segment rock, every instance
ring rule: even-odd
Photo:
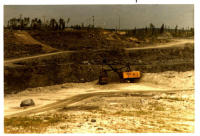
[[[91,122],[96,122],[96,120],[95,119],[91,119]]]
[[[97,130],[103,130],[103,128],[97,128]]]
[[[66,128],[65,124],[64,126],[60,126],[60,129],[66,129]]]
[[[35,105],[34,101],[32,100],[34,99],[25,99],[27,100],[23,100],[20,105],[20,107],[31,106]]]

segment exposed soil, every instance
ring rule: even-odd
[[[126,34],[126,31],[118,32],[110,30],[97,29],[91,30],[74,30],[56,31],[34,30],[12,30],[4,29],[4,47],[5,56],[4,54],[5,59],[17,58],[22,57],[29,56],[46,53],[51,52],[67,50],[74,50],[78,51],[83,50],[90,50],[109,49],[114,47],[124,49],[122,48],[142,47],[153,44],[158,43],[166,43],[170,41],[172,37],[164,36],[166,37],[161,39],[158,37],[154,37],[154,40],[152,40],[152,37],[148,37],[141,39],[137,39],[136,37],[132,36]]]
[[[145,74],[143,79],[141,82],[132,84],[128,83],[114,83],[103,86],[96,85],[96,81],[88,83],[68,83],[60,85],[30,89],[17,94],[9,95],[5,96],[5,133],[12,133],[14,132],[19,133],[89,133],[87,132],[96,133],[117,133],[148,132],[194,132],[194,75],[193,71],[183,72],[171,72],[173,71],[156,74]],[[35,122],[31,119],[41,120],[41,125],[37,127],[33,125],[33,129],[30,129],[31,125],[24,128],[22,123],[20,127],[8,123],[15,120],[19,123],[23,121],[23,118]],[[20,101],[27,98],[33,98],[37,106],[26,108],[19,108]],[[166,77],[171,81],[165,81]],[[55,119],[53,123],[51,122],[53,118]],[[148,80],[151,78],[152,76],[152,80]]]
[[[23,57],[40,54],[57,51],[57,49],[51,47],[36,40],[34,38],[30,36],[28,32],[24,31],[19,31],[21,30],[14,31],[4,30],[4,58],[7,59],[19,57]]]
[[[129,47],[134,47],[135,43],[135,41],[133,40],[127,40],[131,38],[132,37],[113,31],[109,31],[101,29],[97,29],[93,30],[80,30],[62,31],[58,32],[54,31],[43,31],[45,32],[37,31],[31,31],[29,32],[34,38],[47,44],[55,48],[62,50],[76,50],[91,49],[95,50],[100,49],[107,49],[113,47],[113,46],[116,47],[120,48],[121,46],[122,48]],[[136,41],[138,41],[137,38]]]

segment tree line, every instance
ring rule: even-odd
[[[150,22],[149,26],[147,26],[143,28],[137,28],[135,27],[134,29],[130,30],[127,31],[127,35],[131,36],[132,35],[138,38],[150,37],[154,37],[164,34],[169,34],[173,36],[174,37],[189,37],[194,36],[194,29],[193,27],[189,28],[189,26],[187,29],[183,28],[179,28],[177,24],[174,28],[172,27],[170,27],[164,24],[163,24],[159,27],[155,27],[155,25],[151,23]]]
[[[30,17],[23,17],[25,18],[20,17],[18,18],[13,18],[9,19],[7,24],[7,28],[16,30],[29,29],[45,29],[60,30],[64,30],[64,29],[69,22],[70,22],[70,18],[69,17],[66,21],[62,18],[60,18],[57,20],[53,18],[52,18],[49,20],[45,20],[43,21],[39,18],[35,18],[31,19]]]
[[[57,20],[54,18],[47,20],[44,19],[43,21],[39,18],[35,18],[31,19],[30,17],[26,17],[22,18],[21,16],[18,18],[11,18],[9,21],[8,19],[7,28],[16,30],[29,29],[34,29],[41,30],[39,29],[54,30],[64,30],[67,25],[68,27],[69,21],[70,23],[70,18],[67,18],[67,20],[60,18]],[[167,32],[171,34],[172,36],[177,37],[182,36],[180,37],[185,37],[194,36],[194,28],[189,28],[187,29],[183,28],[179,28],[177,24],[175,27],[176,28],[171,28],[168,26],[164,24],[163,24],[159,27],[154,27],[156,26],[152,23],[150,23],[149,26],[147,26],[143,28],[136,28],[129,30],[127,30],[127,35],[133,35],[137,37],[138,38],[142,37],[146,37],[151,36],[151,37],[166,33]],[[76,29],[86,29],[95,28],[94,23],[94,15],[93,17],[93,24],[84,25],[84,23],[79,24],[70,26],[71,28]],[[116,28],[115,31],[117,30]]]

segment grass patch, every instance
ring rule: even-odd
[[[19,133],[44,133],[47,128],[47,127],[52,126],[58,123],[63,121],[65,116],[56,114],[52,116],[38,117],[27,117],[29,116],[23,117],[19,117],[5,118],[4,121],[4,132],[6,133],[10,133],[14,134]]]

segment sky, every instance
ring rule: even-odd
[[[185,28],[194,26],[194,6],[190,4],[191,5],[179,5],[181,4],[171,5],[141,5],[138,4],[134,5],[4,5],[4,24],[7,24],[7,21],[11,18],[20,16],[20,13],[24,17],[28,17],[33,18],[37,17],[42,19],[46,19],[54,18],[58,19],[61,17],[65,19],[70,18],[69,25],[79,24],[84,23],[85,25],[92,24],[92,16],[94,16],[94,22],[95,26],[99,27],[108,28],[114,28],[119,27],[119,23],[121,29],[132,29],[136,27],[139,28],[145,27],[152,23],[157,27],[160,27],[163,23],[171,27],[179,26],[179,28],[185,27]],[[120,19],[120,24],[119,22]]]

